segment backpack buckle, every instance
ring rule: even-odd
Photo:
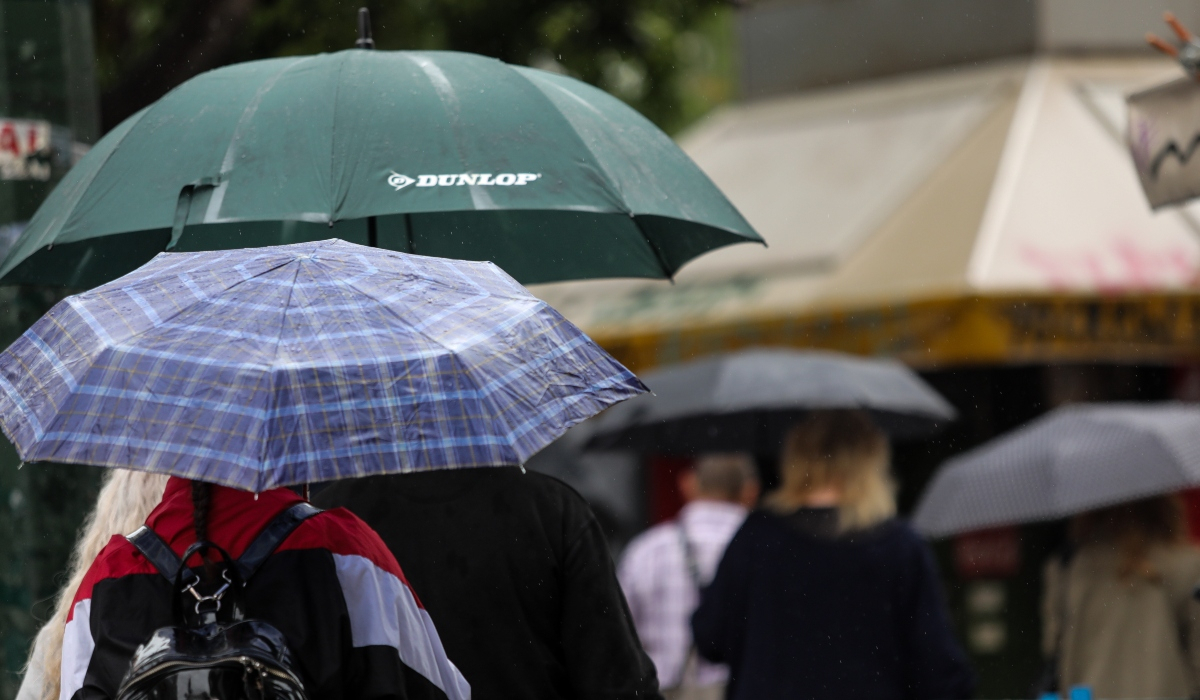
[[[221,599],[233,583],[230,577],[228,569],[223,569],[222,576],[224,583],[213,594],[203,595],[196,590],[196,586],[201,582],[200,577],[196,576],[183,590],[183,592],[191,593],[196,600],[194,611],[198,616],[204,612],[217,613],[221,608]],[[214,604],[212,608],[208,610],[201,610],[205,603],[210,603]]]

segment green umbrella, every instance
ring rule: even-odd
[[[665,134],[617,99],[576,79],[457,52],[354,51],[248,62],[210,71],[188,81],[111,131],[73,168],[40,208],[0,267],[3,282],[89,287],[128,272],[162,250],[195,251],[302,242],[333,237],[407,252],[461,259],[493,261],[525,284],[595,277],[671,277],[687,260],[724,245],[761,239],[705,175]]]

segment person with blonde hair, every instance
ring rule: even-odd
[[[908,526],[895,518],[894,490],[889,477],[890,452],[887,439],[867,414],[857,411],[813,411],[786,435],[780,466],[780,487],[766,499],[766,506],[750,515],[732,540],[692,619],[694,639],[701,657],[731,666],[726,698],[758,700],[843,697],[847,698],[952,700],[970,697],[975,684],[964,654],[954,638],[935,567],[927,546]]]
[[[1070,550],[1047,563],[1044,579],[1043,612],[1043,649],[1057,674],[1058,687],[1090,686],[1098,698],[1200,697],[1200,608],[1193,598],[1193,589],[1200,581],[1200,551],[1188,542],[1182,503],[1178,496],[1158,496],[1075,515],[1070,524]]]
[[[95,507],[86,517],[80,529],[80,534],[68,563],[67,582],[57,596],[53,615],[37,634],[16,700],[59,700],[63,637],[74,594],[95,558],[114,536],[122,536],[136,530],[162,498],[168,476],[121,469],[107,470]]]
[[[220,676],[209,650],[196,654],[204,662],[143,664],[172,649],[171,637],[184,625],[191,640],[224,628],[230,649],[269,645],[274,667],[247,656],[245,665],[257,669],[260,681],[246,686],[253,695],[282,696],[284,684],[310,698],[470,700],[472,690],[445,652],[437,630],[379,535],[346,509],[319,510],[286,486],[253,492],[171,475],[160,500],[133,537],[115,537],[98,553],[73,595],[63,634],[59,700],[98,700],[121,697],[238,697],[239,680],[254,679],[228,667]],[[237,625],[216,616],[221,607],[180,606],[182,574],[174,569],[183,563],[196,577],[188,587],[198,602],[219,601],[231,590],[235,590],[227,619],[252,622],[252,641],[239,641],[230,630]],[[230,571],[221,560],[249,571],[244,579],[224,576]],[[135,665],[143,671],[134,683],[124,684]],[[186,641],[173,649],[190,655]]]

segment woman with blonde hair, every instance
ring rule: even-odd
[[[693,618],[694,639],[702,657],[731,666],[727,696],[730,700],[789,698],[905,698],[949,700],[971,696],[974,679],[953,636],[933,560],[924,542],[906,525],[895,519],[894,491],[889,476],[890,453],[887,439],[867,414],[855,411],[814,411],[786,436],[780,467],[781,487],[767,498],[766,507],[750,515],[729,546]]]
[[[121,469],[107,470],[95,508],[85,519],[69,562],[67,582],[58,594],[53,615],[37,634],[16,700],[58,700],[60,693],[60,672],[64,631],[74,594],[95,558],[113,537],[131,533],[143,524],[149,514],[162,498],[168,476]]]
[[[1099,698],[1200,697],[1200,610],[1193,598],[1193,589],[1200,581],[1200,551],[1188,542],[1182,503],[1178,496],[1159,496],[1075,515],[1070,524],[1071,550],[1066,556],[1056,556],[1046,565],[1043,603],[1043,648],[1057,673],[1059,687],[1088,685]]]

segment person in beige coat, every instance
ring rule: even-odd
[[[1090,686],[1097,698],[1182,698],[1200,695],[1200,607],[1191,594],[1200,580],[1200,552],[1187,541],[1182,505],[1177,496],[1164,496],[1124,504],[1075,516],[1070,525],[1075,554],[1066,558],[1056,556],[1046,564],[1043,603],[1043,652],[1056,663],[1060,689],[1080,685]]]

